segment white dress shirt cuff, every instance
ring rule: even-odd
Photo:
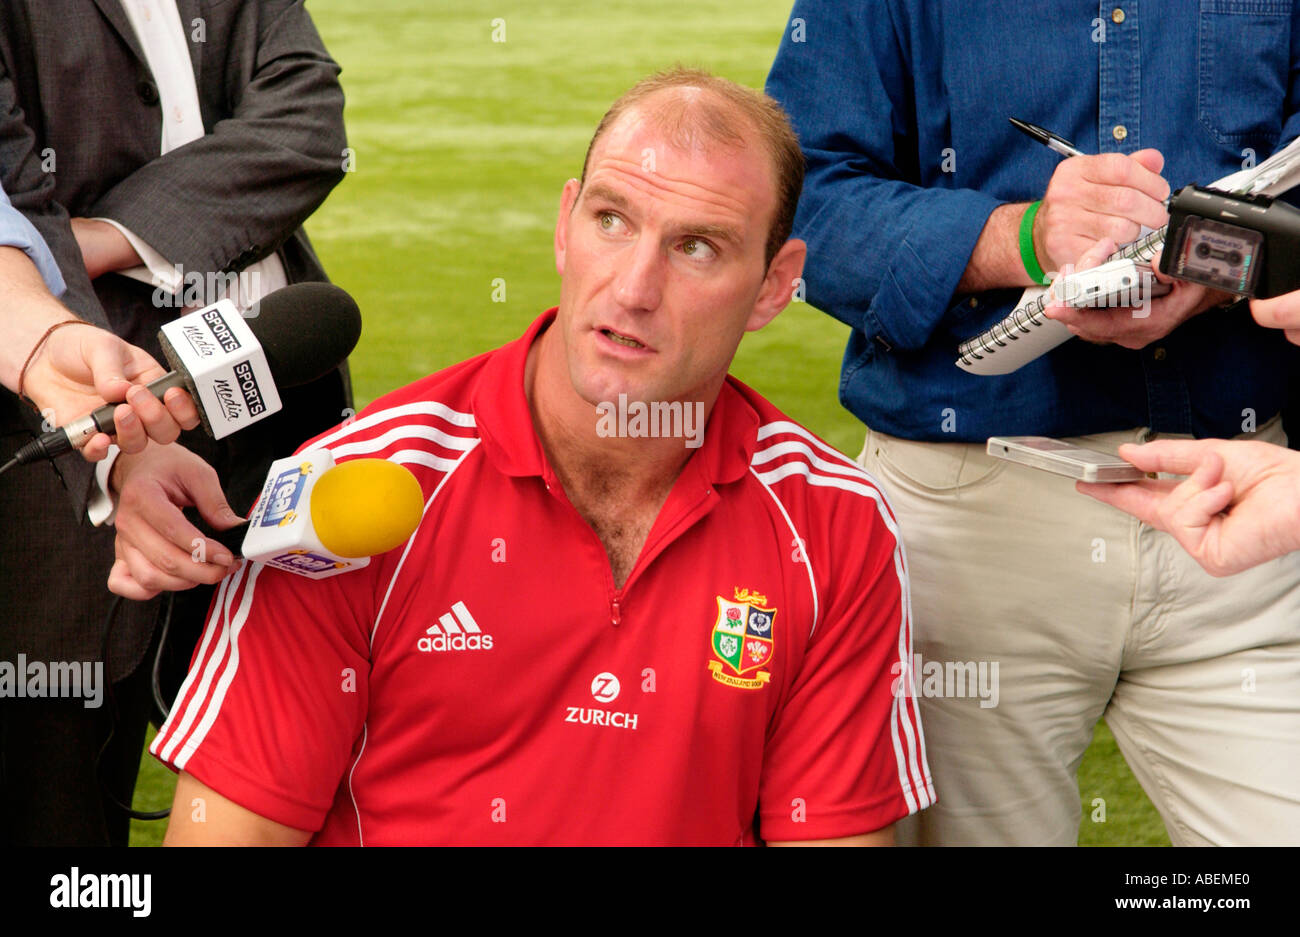
[[[97,527],[113,523],[116,511],[116,506],[109,491],[109,475],[121,451],[115,444],[110,446],[106,457],[97,463],[94,478],[95,483],[87,505],[87,516],[92,525]]]
[[[98,217],[89,220],[102,221],[111,225],[121,233],[143,261],[143,265],[115,272],[163,289],[174,295],[180,292],[183,284],[183,274],[161,254],[120,223],[110,218]]]

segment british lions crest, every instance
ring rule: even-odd
[[[762,594],[736,587],[732,601],[717,595],[717,615],[711,637],[714,659],[707,664],[713,678],[724,685],[746,689],[759,689],[770,681],[771,673],[764,668],[769,666],[775,650],[774,644],[776,609],[767,607],[767,598]]]

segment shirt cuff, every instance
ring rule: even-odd
[[[89,219],[110,224],[124,236],[143,261],[143,265],[117,271],[117,273],[163,289],[174,295],[180,291],[183,283],[183,274],[163,256],[127,228],[115,220],[103,217]]]
[[[94,475],[94,482],[87,505],[87,517],[91,524],[96,527],[114,523],[116,506],[109,491],[109,476],[117,458],[121,453],[120,448],[114,444],[109,447],[106,457],[97,463]]]

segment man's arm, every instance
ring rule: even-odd
[[[340,67],[329,57],[301,0],[241,3],[239,29],[255,33],[255,42],[240,34],[239,41],[251,49],[252,62],[230,62],[232,72],[247,71],[248,79],[232,83],[232,114],[217,121],[208,134],[137,169],[99,198],[90,215],[118,221],[171,262],[189,271],[236,271],[274,251],[318,207],[343,176],[345,137],[342,117],[343,95],[337,79]]]
[[[925,52],[901,48],[906,38],[896,33],[891,4],[865,5],[828,0],[798,0],[790,17],[806,24],[806,39],[795,42],[787,31],[768,78],[767,90],[790,113],[808,164],[795,230],[808,244],[807,300],[871,337],[881,336],[891,348],[920,349],[948,314],[956,295],[1000,287],[1030,286],[1031,281],[1020,258],[1019,229],[1027,204],[1009,204],[981,190],[919,186],[915,154],[907,152],[906,128],[916,126],[909,56]],[[1106,235],[1126,240],[1137,235],[1140,224],[1161,225],[1168,187],[1158,175],[1163,160],[1152,150],[1130,156],[1114,154],[1072,158],[1057,166],[1032,229],[1040,264],[1047,272],[1074,261],[1087,245]]]
[[[313,833],[277,823],[252,812],[217,793],[183,770],[178,777],[170,819],[164,841],[164,846],[306,846]]]

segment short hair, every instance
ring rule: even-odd
[[[659,94],[661,98],[648,107],[645,115],[669,135],[672,144],[688,148],[701,136],[726,146],[743,147],[750,132],[756,134],[767,149],[776,182],[776,210],[766,241],[766,264],[770,262],[790,236],[804,177],[805,163],[798,139],[783,108],[768,95],[699,69],[676,66],[639,81],[615,101],[601,119],[587,148],[580,184],[584,184],[593,148],[605,132],[626,112]],[[706,93],[700,95],[660,94],[667,91],[696,87]]]

